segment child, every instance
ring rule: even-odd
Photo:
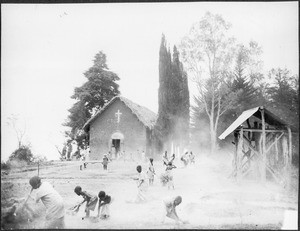
[[[46,182],[42,182],[40,177],[36,176],[35,176],[31,178],[29,182],[32,187],[32,190],[36,190],[36,203],[40,201],[41,200],[45,206],[46,208],[46,221],[45,228],[58,229],[56,228],[62,229],[65,227],[64,216],[65,211],[64,206],[63,199],[59,193],[54,189],[50,183]]]
[[[173,163],[173,162],[175,158],[175,155],[174,152],[169,162]]]
[[[148,187],[144,173],[142,173],[142,168],[139,164],[136,169],[138,173],[138,177],[133,179],[136,180],[137,180],[137,184],[138,192],[137,197],[135,201],[135,203],[145,202],[146,200],[146,193],[148,189]]]
[[[182,201],[182,197],[180,196],[176,196],[178,197],[168,199],[163,201],[165,209],[165,210],[162,223],[164,223],[166,217],[170,218],[174,220],[178,223],[180,222],[185,223],[187,222],[182,221],[178,216],[176,212],[176,208]]]
[[[155,172],[153,164],[153,158],[148,159],[150,160],[149,167],[147,173],[149,181],[149,185],[153,185]]]
[[[168,179],[167,186],[168,184],[168,189],[172,188],[174,189],[173,177],[172,173],[172,169],[177,167],[171,163],[173,162],[169,162],[167,167],[166,170],[166,175]]]
[[[191,150],[189,157],[190,158],[190,162],[191,164],[195,164],[195,156]]]
[[[100,191],[98,195],[99,199],[98,212],[98,217],[100,217],[100,219],[105,219],[109,218],[109,206],[111,202],[111,197],[104,192],[105,191]],[[101,213],[100,211],[101,208]]]
[[[185,168],[187,166],[188,162],[187,158],[188,154],[188,152],[185,152],[183,156],[181,157],[181,161],[183,161]]]
[[[88,218],[90,214],[90,211],[94,211],[95,208],[98,201],[98,200],[97,196],[94,196],[90,194],[85,191],[82,191],[82,188],[80,186],[76,186],[74,190],[74,191],[78,196],[82,196],[84,199],[79,205],[79,206],[83,204],[85,201],[86,203],[87,201],[85,210],[86,214],[86,218]]]
[[[103,163],[103,169],[106,170],[107,170],[108,162],[109,161],[107,155],[108,154],[104,154],[103,160],[102,165]]]
[[[167,166],[169,161],[168,162],[167,151],[165,151],[162,158],[163,162],[163,165]]]

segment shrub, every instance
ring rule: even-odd
[[[30,147],[23,145],[20,147],[11,154],[9,158],[9,161],[23,161],[27,163],[28,163],[32,162],[33,158],[33,155],[31,151]]]
[[[1,170],[10,170],[11,166],[9,162],[9,161],[5,162],[1,162]]]

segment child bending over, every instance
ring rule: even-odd
[[[86,218],[89,217],[90,213],[90,211],[94,211],[95,208],[98,201],[98,200],[97,196],[94,196],[90,194],[85,191],[82,191],[82,188],[80,186],[76,186],[74,190],[74,191],[78,196],[82,196],[84,199],[79,205],[80,207],[83,203],[87,202],[86,205],[85,211],[86,215]]]
[[[182,202],[182,197],[180,196],[178,196],[174,198],[170,198],[168,199],[163,201],[165,209],[165,210],[162,223],[164,223],[166,217],[167,217],[176,221],[176,223],[186,223],[186,222],[181,220],[178,216],[176,211],[176,207]]]
[[[98,217],[100,217],[100,219],[105,219],[109,218],[109,206],[111,202],[111,196],[107,195],[104,191],[100,191],[98,195],[99,199],[98,210]]]

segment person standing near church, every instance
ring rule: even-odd
[[[148,185],[147,183],[145,174],[142,172],[142,168],[141,165],[138,165],[136,169],[138,173],[138,176],[135,178],[132,179],[137,180],[137,184],[138,192],[135,202],[135,203],[139,203],[146,202],[147,200],[146,194],[148,190]]]
[[[149,185],[153,185],[154,181],[155,170],[154,169],[153,162],[153,158],[150,158],[149,161],[149,166],[147,172],[148,177],[149,181]]]
[[[103,161],[102,162],[104,171],[105,170],[107,170],[109,160],[106,153],[105,155],[104,153]]]

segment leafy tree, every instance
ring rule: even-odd
[[[174,122],[174,126],[173,131],[174,137],[178,144],[182,144],[179,146],[187,146],[189,142],[189,125],[190,121],[189,109],[190,105],[189,98],[189,93],[187,75],[183,68],[183,66],[179,59],[179,53],[175,45],[173,49],[172,70],[172,83],[171,87],[172,93],[172,105]]]
[[[79,146],[82,148],[88,144],[88,136],[82,131],[82,127],[93,114],[98,110],[104,106],[104,104],[120,93],[119,90],[119,85],[115,82],[121,79],[113,72],[110,71],[106,63],[106,55],[101,51],[95,55],[94,63],[93,66],[88,69],[84,74],[87,80],[81,87],[75,87],[74,94],[70,97],[77,101],[69,110],[70,113],[68,117],[68,121],[64,125],[71,127],[71,131],[68,137],[72,140],[76,140]]]
[[[155,130],[159,135],[159,137],[163,144],[170,146],[170,142],[173,141],[178,146],[182,146],[188,144],[189,130],[189,93],[188,89],[187,76],[179,59],[179,53],[175,45],[173,49],[173,59],[169,50],[166,45],[166,40],[164,35],[162,35],[161,45],[159,55],[160,59],[159,60],[159,102],[158,117]]]
[[[259,89],[259,86],[254,83],[253,78],[259,79],[261,75],[257,63],[262,63],[258,59],[259,55],[262,53],[261,49],[256,42],[252,41],[249,44],[249,48],[241,44],[237,46],[237,51],[235,61],[234,72],[230,73],[231,77],[227,82],[229,87],[232,92],[237,92],[238,96],[235,106],[233,109],[227,111],[223,116],[222,121],[225,126],[223,130],[230,125],[233,120],[244,111],[256,106],[265,105],[266,102],[262,93]],[[253,55],[257,61],[252,61],[254,60]]]
[[[277,68],[270,71],[268,76],[271,81],[271,85],[267,89],[267,94],[270,101],[270,107],[274,108],[282,119],[297,127],[299,126],[299,80],[297,75],[292,75],[289,70]]]
[[[21,147],[20,147],[11,154],[9,158],[9,161],[23,161],[27,163],[30,163],[33,159],[33,155],[31,150],[29,146],[21,145]]]
[[[172,71],[171,55],[169,51],[166,46],[166,40],[164,35],[162,35],[161,43],[159,53],[159,78],[158,101],[158,118],[155,127],[155,133],[158,138],[163,144],[167,142],[170,136],[171,132],[172,125],[171,118],[172,113],[171,110],[172,107],[170,103],[171,101],[169,92],[171,88],[170,84],[172,76]]]
[[[207,12],[200,22],[194,24],[190,30],[189,34],[185,37],[183,39],[180,46],[183,62],[185,66],[195,82],[198,89],[198,95],[194,98],[200,111],[204,109],[209,120],[210,129],[211,153],[215,151],[217,143],[216,137],[219,120],[222,115],[228,110],[232,108],[237,98],[237,94],[229,91],[230,90],[225,81],[228,77],[231,64],[234,57],[234,45],[235,39],[227,36],[227,32],[231,26],[219,15],[214,15],[208,12]]]

